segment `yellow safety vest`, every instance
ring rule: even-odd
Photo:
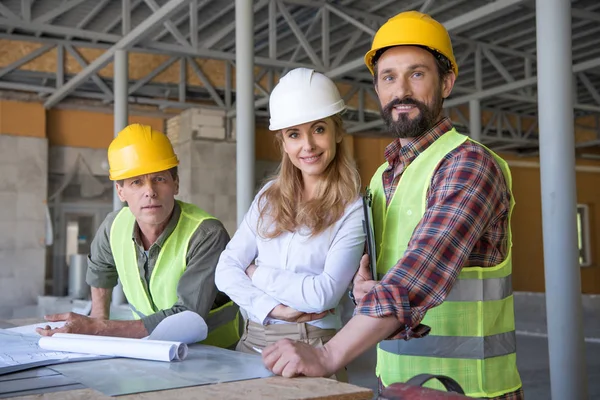
[[[171,308],[177,301],[177,285],[186,268],[186,258],[189,241],[193,234],[204,220],[214,218],[194,205],[178,201],[181,211],[177,226],[162,246],[150,279],[148,287],[151,297],[147,293],[139,273],[135,245],[131,238],[135,222],[135,218],[128,207],[124,207],[117,215],[111,227],[110,236],[110,245],[123,290],[130,305],[135,319],[152,314],[160,310]],[[230,301],[221,307],[211,310],[206,321],[209,329],[209,336],[201,343],[226,348],[232,348],[240,338],[239,329],[239,307]],[[197,290],[203,290],[200,286]]]
[[[493,267],[463,267],[453,288],[442,304],[427,311],[422,323],[431,327],[430,335],[420,339],[383,341],[378,345],[376,373],[386,386],[398,382],[404,382],[416,375],[424,373],[446,375],[456,380],[470,397],[494,397],[515,391],[522,386],[516,364],[516,347],[513,300],[511,279],[512,267],[511,256],[512,238],[510,228],[510,217],[514,204],[512,194],[509,214],[508,253],[505,260]],[[382,175],[388,164],[383,164],[373,177],[370,185],[373,195],[373,210],[377,256],[377,271],[379,276],[386,274],[403,256],[414,230],[426,211],[428,191],[433,174],[441,160],[451,151],[469,139],[453,129],[443,135],[415,159],[403,173],[393,197],[388,208],[382,182]],[[488,148],[502,170],[509,190],[512,186],[511,175],[507,163]],[[441,389],[441,385],[433,383],[425,386]]]

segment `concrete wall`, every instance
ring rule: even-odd
[[[12,135],[0,135],[0,318],[12,317],[12,308],[22,305],[33,304],[37,301],[37,296],[43,294],[44,287],[46,254],[45,239],[46,218],[44,201],[47,195],[47,180],[48,148],[47,139]]]
[[[179,170],[180,184],[180,192],[177,198],[183,201],[195,204],[216,217],[223,223],[231,236],[237,229],[236,212],[236,144],[232,142],[217,141],[202,139],[178,143],[175,150],[180,160]]]

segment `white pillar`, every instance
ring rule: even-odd
[[[469,128],[470,132],[470,137],[474,140],[481,141],[481,132],[482,128],[481,123],[481,114],[480,99],[474,99],[469,101],[469,120],[470,124]]]
[[[114,57],[114,75],[113,79],[114,83],[114,136],[116,137],[118,133],[128,125],[128,56],[126,50],[116,50]],[[122,304],[126,301],[120,281],[117,286],[113,289],[112,296],[112,304],[117,305]],[[117,195],[116,189],[113,190],[113,210],[118,210],[123,206]]]
[[[255,143],[254,87],[254,33],[253,29],[254,19],[253,2],[246,0],[236,0],[236,28],[235,32],[236,38],[236,139],[236,153],[237,157],[236,164],[237,219],[238,227],[252,202],[254,193]]]
[[[571,26],[571,0],[536,0],[538,103],[538,116],[539,122],[544,258],[545,268],[546,302],[552,399],[587,400],[587,384],[582,323],[581,282],[577,239],[573,96]]]

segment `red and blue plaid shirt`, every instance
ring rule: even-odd
[[[480,145],[471,141],[466,141],[445,156],[434,172],[427,195],[427,210],[415,229],[404,255],[388,272],[384,277],[358,304],[355,313],[375,317],[395,316],[404,327],[389,339],[408,339],[423,336],[429,329],[420,323],[428,310],[442,303],[451,290],[462,268],[471,266],[492,267],[503,261],[507,253],[508,231],[508,215],[510,207],[510,195],[502,171],[491,154]],[[403,147],[397,139],[385,149],[385,157],[389,164],[383,175],[383,185],[388,205],[392,198],[402,174],[415,158],[453,126],[448,118],[444,118],[426,133]],[[497,398],[508,400],[520,400],[523,395],[522,390]]]

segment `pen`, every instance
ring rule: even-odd
[[[260,349],[256,347],[252,347],[252,349],[261,354],[262,354],[262,349]]]

